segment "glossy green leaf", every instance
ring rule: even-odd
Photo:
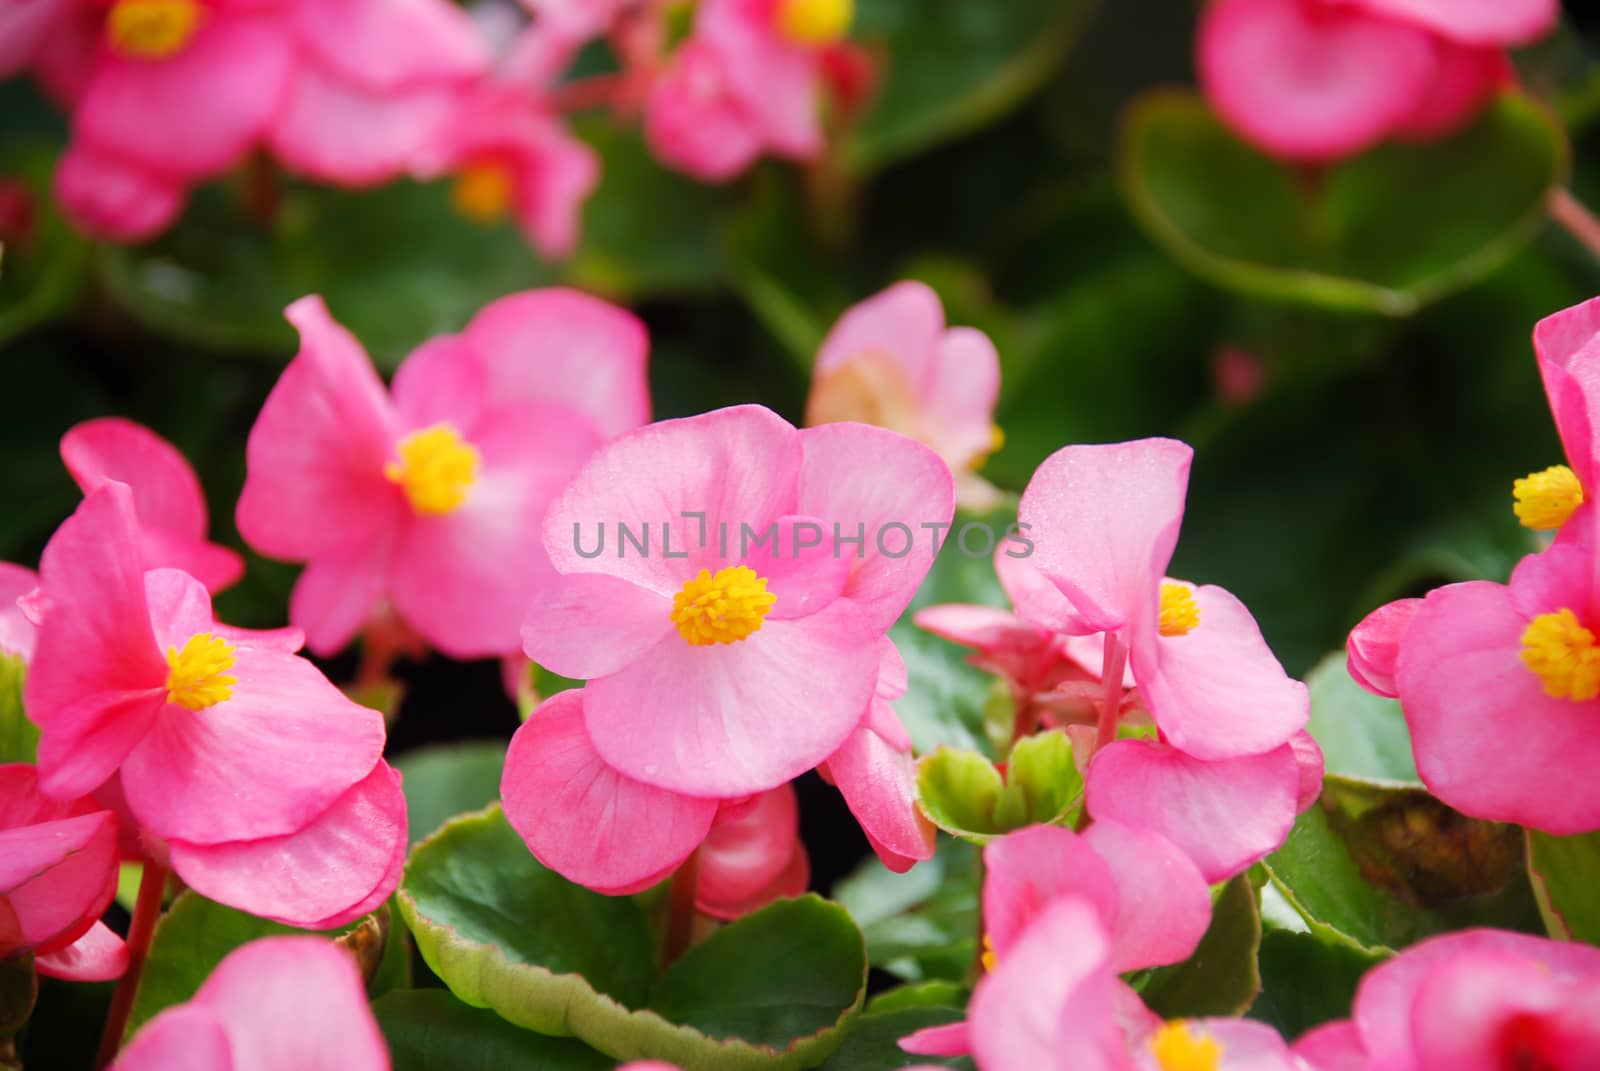
[[[1600,944],[1600,900],[1596,897],[1600,886],[1600,833],[1561,837],[1529,829],[1527,833],[1528,864],[1533,886],[1548,933],[1554,938]]]
[[[971,1068],[973,1063],[967,1058],[942,1059],[911,1054],[899,1048],[899,1040],[921,1029],[960,1021],[966,1013],[959,1007],[926,1006],[867,1013],[857,1018],[848,1030],[843,1044],[821,1067],[820,1071],[875,1071],[916,1066]]]
[[[456,815],[480,810],[497,799],[506,746],[504,742],[475,742],[437,745],[406,753],[394,762],[401,773],[407,805],[410,842],[414,846]]]
[[[1150,1009],[1167,1018],[1239,1015],[1253,1004],[1262,987],[1256,954],[1263,938],[1255,891],[1246,876],[1240,874],[1225,885],[1215,900],[1211,923],[1192,957],[1182,963],[1150,971],[1140,987],[1141,997]]]
[[[573,1039],[542,1036],[513,1025],[493,1012],[468,1006],[444,989],[394,990],[373,1002],[373,1011],[389,1048],[394,1071],[434,1071],[445,1067],[452,1071],[612,1071],[616,1061]]]
[[[20,657],[0,651],[0,763],[31,762],[36,760],[40,730],[25,716],[22,700],[22,691],[26,676],[27,666]]]
[[[851,875],[837,884],[833,893],[863,928],[871,964],[908,980],[934,979],[966,984],[976,964],[979,917],[979,862],[976,848],[965,841],[941,838],[935,857],[900,875],[890,871],[874,856],[869,857]]]
[[[1334,168],[1315,180],[1254,150],[1227,129],[1195,94],[1163,91],[1147,94],[1128,114],[1120,148],[1123,193],[1146,228],[1179,260],[1216,283],[1259,296],[1401,316],[1490,272],[1532,237],[1543,219],[1547,192],[1563,180],[1567,166],[1567,142],[1552,116],[1531,98],[1510,92],[1489,106],[1471,127],[1449,139],[1424,145],[1388,144]]]
[[[1250,1009],[1249,1016],[1272,1025],[1291,1040],[1321,1024],[1350,1017],[1355,989],[1366,972],[1383,960],[1382,956],[1366,953],[1346,943],[1310,934],[1276,930],[1267,932],[1261,942],[1259,958],[1262,992]]]
[[[979,753],[943,747],[918,761],[918,796],[922,810],[936,825],[953,835],[981,844],[993,838],[1031,824],[1068,824],[1081,808],[1084,784],[1073,755],[1071,742],[1063,731],[1052,730],[1015,742],[1004,772]]]
[[[657,978],[656,951],[642,910],[633,899],[606,897],[572,885],[537,863],[495,806],[480,814],[456,818],[418,846],[408,865],[398,900],[426,961],[460,999],[473,1006],[491,1008],[510,1022],[541,1033],[574,1036],[617,1059],[653,1058],[704,1069],[795,1068],[817,1064],[841,1039],[840,1027],[859,1010],[865,994],[866,956],[861,935],[843,909],[812,896],[778,903],[717,931]]]
[[[1311,694],[1312,712],[1308,728],[1323,750],[1327,773],[1404,784],[1419,784],[1407,725],[1398,701],[1372,695],[1350,678],[1342,651],[1325,657],[1306,679]]]

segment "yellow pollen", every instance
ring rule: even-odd
[[[1190,1031],[1187,1023],[1181,1020],[1174,1020],[1162,1026],[1150,1040],[1150,1049],[1161,1071],[1220,1071],[1223,1047],[1212,1037],[1198,1036]]]
[[[154,60],[166,59],[181,51],[190,41],[198,28],[203,10],[198,0],[116,0],[107,15],[106,34],[111,47],[125,55]]]
[[[1563,526],[1573,513],[1584,501],[1583,489],[1575,473],[1565,465],[1557,465],[1515,481],[1513,487],[1515,514],[1524,526],[1539,531],[1556,530]]]
[[[384,469],[385,477],[402,487],[412,507],[417,513],[429,515],[448,514],[463,504],[476,478],[480,457],[479,452],[447,424],[438,424],[405,435],[396,446],[399,460],[389,462]]]
[[[174,646],[167,647],[166,659],[169,669],[166,685],[167,701],[197,712],[229,699],[237,679],[225,674],[235,663],[233,648],[228,642],[209,633],[197,633],[189,638],[181,650]]]
[[[1581,625],[1572,610],[1563,608],[1559,611],[1537,615],[1523,631],[1521,659],[1525,666],[1541,679],[1546,694],[1554,698],[1589,700],[1600,694],[1600,653],[1594,633]]]
[[[1159,620],[1159,633],[1164,636],[1183,636],[1199,625],[1200,618],[1199,608],[1191,588],[1180,583],[1165,580],[1160,587]]]
[[[486,225],[497,223],[507,215],[514,197],[514,186],[512,174],[504,164],[493,161],[481,161],[464,166],[458,173],[451,189],[451,203],[457,214],[471,221]]]
[[[737,642],[760,630],[767,613],[776,601],[776,596],[766,591],[766,580],[747,566],[721,568],[714,576],[704,567],[674,597],[671,619],[687,642],[696,646]]]
[[[997,966],[997,959],[992,940],[989,934],[985,933],[982,938],[982,952],[980,958],[983,969],[986,973],[993,972]]]
[[[847,35],[854,17],[854,0],[780,0],[778,15],[778,26],[781,32],[791,40],[804,45],[819,46],[832,44]]]

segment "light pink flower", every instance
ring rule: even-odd
[[[18,604],[18,600],[33,593],[38,587],[38,575],[26,567],[7,562],[0,562],[0,654],[20,657],[25,663],[31,660],[36,641],[36,629]]]
[[[922,445],[883,429],[845,423],[798,431],[766,409],[747,405],[642,428],[604,447],[579,473],[544,521],[544,544],[561,579],[538,593],[522,632],[528,657],[562,675],[588,680],[583,707],[587,735],[605,763],[633,779],[676,792],[714,798],[742,797],[775,787],[828,759],[859,724],[877,689],[881,639],[906,606],[932,561],[931,546],[907,546],[923,524],[947,524],[954,510],[951,476],[939,457]],[[630,547],[623,530],[653,540],[648,555]],[[610,532],[609,550],[588,551],[604,524]]]
[[[1469,46],[1505,46],[1530,44],[1552,30],[1560,14],[1559,0],[1336,0],[1341,3],[1425,28],[1447,39]]]
[[[146,427],[120,418],[108,417],[77,424],[62,438],[60,450],[67,468],[86,495],[110,479],[129,486],[140,523],[141,543],[146,569],[169,567],[185,571],[216,593],[234,584],[244,571],[243,559],[233,550],[207,541],[208,513],[203,490],[192,468],[176,448]]]
[[[370,911],[397,883],[405,846],[405,806],[397,776],[381,759],[385,733],[381,714],[351,702],[310,664],[294,655],[301,639],[292,631],[255,633],[216,623],[205,587],[182,571],[143,567],[133,495],[125,485],[109,480],[95,489],[50,539],[39,569],[45,611],[24,692],[28,714],[40,726],[39,777],[44,792],[67,800],[103,790],[115,796],[141,835],[148,855],[168,862],[186,883],[212,899],[296,925],[331,926]]]
[[[1295,1051],[1318,1071],[1370,1068],[1383,1071],[1430,1071],[1440,1068],[1480,1071],[1525,1067],[1584,1068],[1600,1064],[1600,951],[1590,946],[1480,928],[1436,937],[1410,947],[1367,973],[1356,992],[1352,1022],[1326,1026],[1298,1042]]]
[[[0,961],[32,951],[39,973],[77,980],[103,980],[118,977],[128,964],[124,943],[99,920],[115,895],[118,871],[117,816],[85,798],[60,801],[39,792],[37,770],[29,764],[0,765]]]
[[[997,500],[997,491],[974,474],[1002,439],[993,419],[1000,386],[1000,361],[994,345],[981,331],[968,327],[947,328],[938,294],[921,282],[901,282],[847,310],[824,340],[816,359],[805,418],[808,426],[848,420],[884,426],[925,443],[941,455],[958,479],[958,502],[969,508],[987,508]]]
[[[241,535],[258,550],[273,557],[309,562],[291,597],[290,620],[306,632],[311,650],[326,654],[342,648],[374,615],[392,612],[435,647],[455,657],[491,657],[516,651],[521,620],[535,589],[552,573],[535,535],[549,503],[604,438],[648,419],[645,330],[629,313],[574,291],[552,290],[510,295],[486,306],[460,335],[436,337],[414,351],[397,372],[391,396],[353,335],[332,320],[319,297],[301,299],[286,313],[302,332],[302,348],[264,405],[247,443],[248,474],[236,514]]]
[[[142,1027],[111,1066],[117,1071],[386,1071],[391,1067],[387,1048],[369,1006],[362,978],[351,955],[335,944],[318,937],[287,936],[260,939],[235,949],[220,963],[188,1002],[167,1008]]]

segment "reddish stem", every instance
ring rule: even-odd
[[[1551,219],[1594,254],[1600,257],[1600,220],[1566,188],[1560,187],[1552,190],[1548,199],[1547,208]]]
[[[699,864],[699,853],[697,848],[674,873],[669,886],[666,923],[661,956],[663,968],[671,965],[691,946],[695,916],[695,903]]]
[[[1118,634],[1113,632],[1107,634],[1103,657],[1102,674],[1102,687],[1096,744],[1096,752],[1116,740],[1119,716],[1123,691],[1122,683],[1127,661],[1127,652]]]
[[[128,952],[128,966],[115,988],[94,1066],[98,1069],[106,1068],[117,1055],[135,1000],[157,922],[161,914],[162,904],[169,873],[167,867],[148,860],[144,865],[137,899],[126,941]]]

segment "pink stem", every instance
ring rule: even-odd
[[[133,1007],[161,908],[169,873],[166,867],[148,860],[144,865],[140,886],[126,941],[128,953],[128,966],[115,988],[94,1067],[101,1069],[107,1067],[116,1057]]]
[[[1550,192],[1547,207],[1551,219],[1594,254],[1600,257],[1600,220],[1566,188],[1558,187]]]
[[[1096,752],[1116,740],[1119,716],[1123,691],[1122,683],[1127,660],[1127,652],[1117,632],[1107,633],[1102,666],[1102,687],[1096,744]]]

